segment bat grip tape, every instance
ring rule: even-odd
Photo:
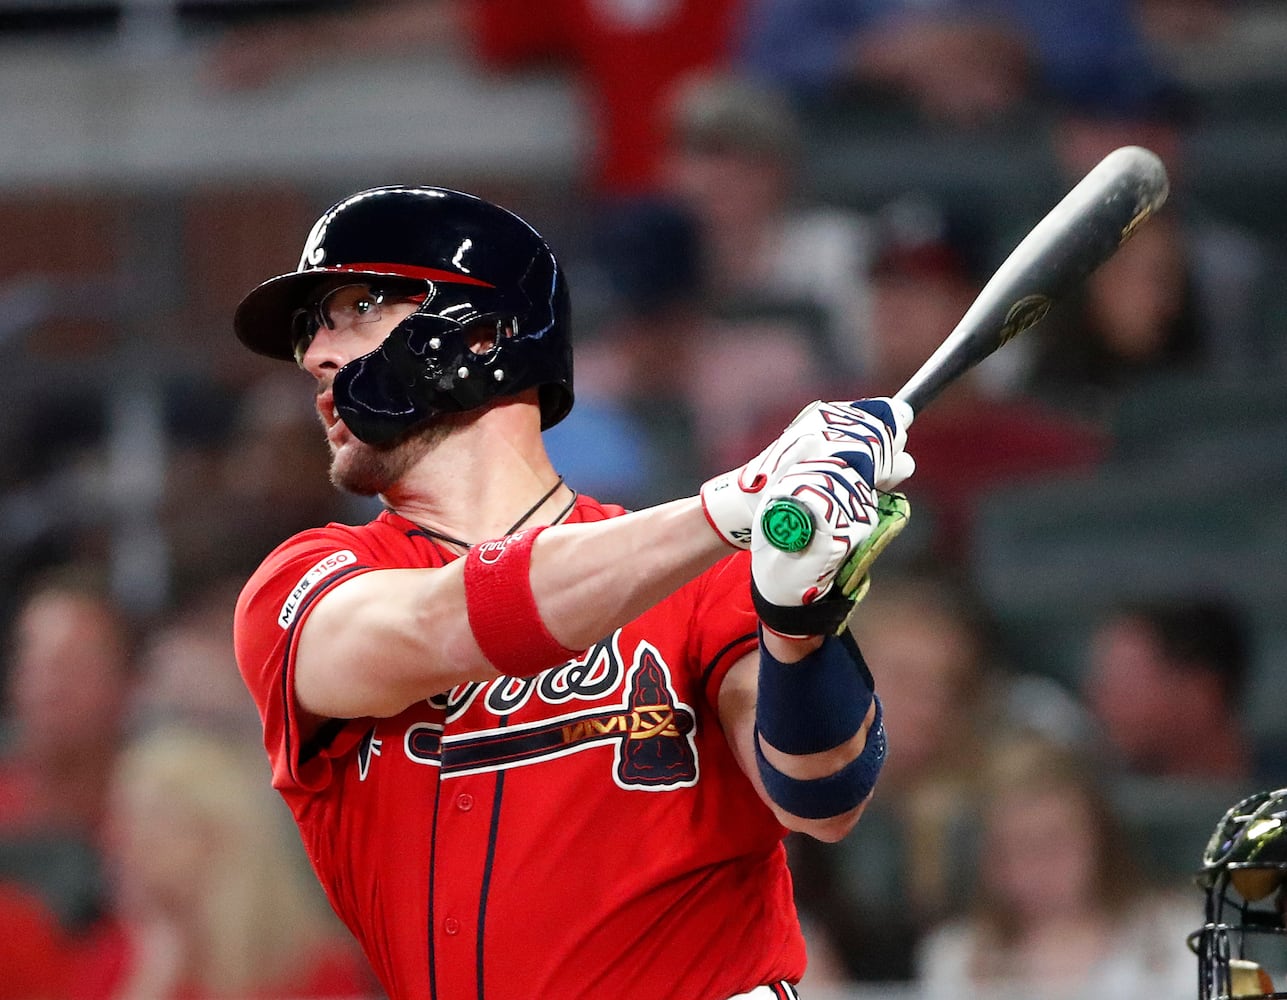
[[[464,585],[468,620],[475,640],[487,660],[504,676],[529,676],[574,658],[580,653],[565,647],[552,636],[540,615],[531,586],[530,571],[532,548],[544,526],[537,526],[497,539],[480,543],[469,550],[464,563]]]

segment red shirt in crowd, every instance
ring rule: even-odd
[[[498,69],[549,62],[573,69],[580,78],[597,145],[593,183],[603,195],[641,194],[652,187],[667,135],[666,109],[674,84],[690,74],[722,68],[728,65],[742,5],[739,0],[475,0],[473,32],[481,61]]]

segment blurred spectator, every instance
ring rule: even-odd
[[[266,781],[266,765],[251,745],[189,724],[154,729],[137,739],[122,752],[111,785],[110,853],[113,912],[102,922],[74,966],[77,1000],[291,1000],[295,998],[358,998],[374,994],[367,967],[330,913],[310,877],[302,850],[280,803]]]
[[[689,75],[721,68],[731,60],[744,0],[546,0],[538,5],[521,0],[479,0],[474,30],[484,62],[490,66],[514,66],[554,62],[569,69],[580,83],[596,145],[592,153],[594,168],[589,186],[610,196],[636,195],[654,191],[666,127],[665,110],[673,87]]]
[[[587,186],[603,196],[634,196],[653,190],[664,133],[664,108],[673,84],[688,74],[718,68],[729,61],[743,0],[545,0],[541,4],[514,0],[370,0],[344,12],[284,20],[274,27],[256,25],[230,33],[216,50],[210,68],[212,79],[225,86],[259,86],[287,69],[326,67],[336,60],[384,58],[416,52],[471,53],[481,67],[505,71],[558,68],[576,80],[585,106],[593,148],[587,151]]]
[[[13,625],[6,677],[6,741],[0,763],[0,869],[41,893],[69,932],[78,930],[96,915],[98,906],[98,854],[106,807],[105,786],[122,736],[123,716],[133,683],[132,668],[133,627],[110,598],[97,574],[79,567],[61,568],[34,582],[23,600]]]
[[[669,110],[669,132],[662,172],[662,187],[691,211],[699,227],[704,280],[716,311],[727,316],[779,316],[814,342],[829,370],[838,376],[860,374],[868,362],[868,272],[871,235],[868,220],[853,211],[809,202],[802,191],[800,169],[807,157],[807,140],[794,109],[779,91],[732,75],[691,77],[677,92]]]
[[[166,622],[152,629],[142,643],[138,660],[138,684],[130,708],[130,730],[138,734],[152,727],[179,721],[206,726],[230,734],[241,732],[248,737],[258,738],[260,727],[258,715],[237,670],[232,642],[232,614],[236,597],[245,581],[237,574],[214,579],[203,594],[194,595],[168,615]]]
[[[95,834],[101,825],[104,804],[103,787],[120,734],[122,716],[131,682],[132,627],[111,599],[97,574],[79,567],[54,570],[33,584],[14,621],[9,664],[6,672],[8,737],[5,755],[0,761],[0,831],[49,828]]]
[[[911,192],[882,205],[874,215],[875,243],[871,265],[872,303],[872,374],[889,383],[889,393],[900,386],[924,363],[969,308],[991,270],[993,237],[986,220],[966,207]],[[985,392],[988,367],[975,369],[948,390],[960,395],[965,387],[975,392]]]
[[[577,409],[547,437],[555,465],[577,488],[590,488],[583,474],[574,471],[598,445],[606,409],[625,421],[648,478],[633,485],[633,504],[672,499],[719,470],[728,440],[814,388],[822,372],[808,338],[796,328],[773,321],[714,316],[702,269],[701,232],[690,210],[670,199],[647,198],[621,202],[600,213],[585,277],[602,289],[595,332],[577,349]],[[592,401],[581,414],[581,401]]]
[[[1107,750],[1131,773],[1150,777],[1240,783],[1251,779],[1253,768],[1252,745],[1240,711],[1249,668],[1250,638],[1239,610],[1221,600],[1196,599],[1122,603],[1105,616],[1090,635],[1083,697],[1102,728]]]
[[[1246,5],[1226,0],[1138,0],[1143,31],[1155,46],[1164,48],[1187,44],[1209,44],[1213,38],[1218,38],[1230,25],[1237,16],[1237,9]]]
[[[301,384],[294,371],[274,372],[261,376],[239,398],[231,440],[226,444],[219,472],[224,503],[235,508],[240,532],[250,534],[258,547],[254,557],[258,558],[277,544],[303,524],[317,524],[356,515],[344,506],[347,501],[337,495],[324,471],[330,463],[325,447],[317,441],[318,418],[312,405],[313,387]]]
[[[696,428],[696,407],[689,388],[693,353],[710,326],[702,288],[696,227],[689,213],[667,200],[647,198],[616,203],[598,212],[589,243],[590,259],[582,262],[576,286],[589,294],[590,329],[577,348],[577,406],[567,418],[545,435],[556,469],[578,488],[636,508],[675,497],[700,478],[702,463]]]
[[[963,917],[941,924],[926,938],[918,956],[918,979],[926,1000],[1012,997],[1024,1000],[1135,1000],[1138,996],[1191,997],[1196,965],[1184,942],[1190,922],[1184,900],[1171,901],[1144,881],[1132,846],[1090,762],[1077,752],[1027,736],[995,745],[983,771],[984,795],[979,804],[981,823],[971,904]]]
[[[1079,291],[1033,331],[1034,358],[1023,389],[1065,410],[1096,414],[1106,419],[1113,413],[1113,401],[1148,378],[1173,373],[1197,374],[1208,367],[1209,356],[1202,343],[1203,332],[1189,277],[1184,233],[1176,217],[1164,211],[1138,229],[1132,239],[1088,278]]]
[[[239,394],[225,398],[224,428],[205,440],[189,442],[171,452],[167,466],[162,522],[169,544],[174,582],[172,601],[180,605],[225,574],[245,575],[276,545],[304,526],[345,519],[351,515],[346,499],[331,488],[326,473],[328,458],[323,442],[319,443],[310,387],[288,373],[273,373],[260,378]]]
[[[927,120],[967,127],[984,123],[1034,100],[1075,99],[1091,103],[1111,102],[1153,85],[1158,75],[1137,21],[1136,4],[1119,0],[1076,0],[1060,3],[1032,0],[751,0],[742,66],[749,72],[810,97],[873,92],[876,99],[902,98]]]

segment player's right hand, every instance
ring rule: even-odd
[[[752,528],[762,502],[782,477],[798,463],[841,457],[842,462],[853,466],[861,480],[873,489],[892,490],[914,471],[914,460],[903,450],[913,413],[910,407],[900,400],[884,397],[846,402],[813,402],[800,411],[778,438],[746,465],[708,480],[701,488],[701,500],[709,523],[728,544],[745,549],[752,545]]]

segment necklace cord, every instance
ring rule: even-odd
[[[525,524],[564,484],[564,478],[561,474],[554,485],[544,494],[508,529],[503,534],[507,536],[512,534]],[[473,548],[474,544],[422,526],[419,531],[431,539],[445,542],[468,550]],[[580,495],[573,489],[571,499],[551,523],[558,523],[571,511]]]
[[[504,534],[508,535],[513,533],[530,519],[540,507],[544,505],[564,483],[564,477],[560,475],[553,486],[535,502]]]

